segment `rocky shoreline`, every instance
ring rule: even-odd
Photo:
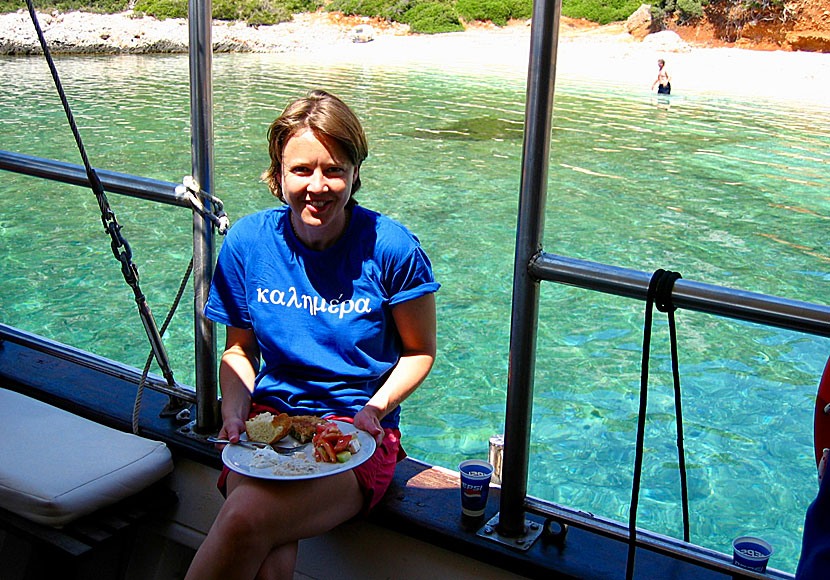
[[[632,85],[647,94],[652,89],[657,58],[665,58],[672,75],[673,93],[739,97],[755,100],[767,98],[830,106],[830,92],[823,90],[830,75],[830,53],[749,50],[741,48],[712,47],[682,40],[674,31],[663,31],[639,39],[628,30],[625,23],[589,26],[582,22],[563,20],[560,26],[556,76],[612,86]],[[295,15],[292,21],[276,25],[254,27],[241,23],[214,21],[212,29],[213,52],[276,53],[292,59],[309,59],[317,65],[343,63],[376,66],[435,67],[444,71],[454,69],[464,73],[526,75],[530,40],[530,21],[514,21],[502,28],[486,23],[473,23],[463,32],[430,35],[411,34],[405,25],[321,11]],[[75,12],[38,15],[52,53],[96,54],[186,53],[189,33],[185,19],[158,20],[128,12],[108,15]],[[27,11],[0,15],[0,55],[33,55],[41,52],[35,29]],[[356,30],[371,27],[371,42],[357,42]]]
[[[98,54],[182,53],[188,50],[188,27],[186,19],[171,19],[161,20],[127,11],[119,14],[93,14],[80,12],[58,13],[38,13],[38,19],[51,53]],[[355,20],[309,14],[296,15],[292,21],[270,26],[249,26],[242,22],[215,21],[212,30],[213,52],[262,52],[277,53],[321,49],[355,42]],[[0,54],[7,55],[43,54],[28,11],[21,11],[0,15]],[[406,34],[406,29],[402,26],[373,27],[373,34]]]

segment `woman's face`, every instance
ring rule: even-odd
[[[301,241],[310,248],[320,250],[331,246],[343,233],[347,224],[345,208],[358,175],[358,168],[351,164],[335,144],[321,140],[309,129],[303,129],[288,140],[284,146],[282,158],[282,194],[291,211],[292,225]]]

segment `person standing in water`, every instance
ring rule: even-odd
[[[656,79],[652,86],[652,91],[656,85],[657,87],[657,93],[669,95],[671,92],[671,77],[666,68],[664,59],[658,59],[658,74]]]

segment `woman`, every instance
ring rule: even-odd
[[[342,101],[323,91],[315,91],[289,105],[268,131],[271,166],[262,176],[273,193],[287,205],[244,217],[231,229],[221,249],[205,313],[209,318],[227,326],[226,344],[220,367],[223,425],[218,435],[237,442],[252,410],[271,409],[281,412],[353,418],[354,425],[374,436],[378,447],[371,459],[352,470],[325,477],[297,482],[256,479],[225,470],[219,484],[227,499],[191,565],[187,578],[292,578],[299,539],[316,536],[375,506],[389,485],[400,453],[399,405],[420,385],[432,367],[436,351],[435,291],[440,287],[433,279],[430,263],[415,236],[395,221],[359,206],[352,196],[360,187],[360,166],[369,153],[360,121]]]

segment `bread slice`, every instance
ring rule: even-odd
[[[327,420],[311,415],[300,415],[291,417],[291,422],[290,435],[302,444],[311,441],[316,432],[317,426],[327,424]]]
[[[291,418],[287,414],[283,413],[276,416],[269,412],[263,412],[246,421],[246,429],[249,440],[271,444],[275,443],[288,435],[292,422]]]

